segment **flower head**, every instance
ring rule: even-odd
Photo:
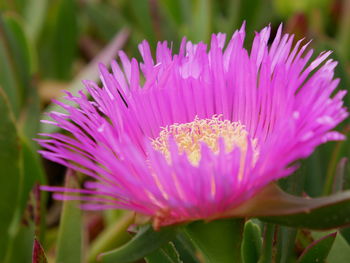
[[[66,111],[66,115],[55,112],[48,113],[53,120],[48,123],[58,126],[67,132],[66,134],[42,134],[49,137],[38,141],[46,149],[41,152],[44,157],[90,176],[93,180],[85,183],[81,190],[56,187],[43,187],[43,189],[57,192],[55,197],[59,199],[83,199],[85,209],[126,209],[152,217],[158,226],[199,219],[215,218],[245,202],[270,182],[290,174],[296,169],[295,161],[309,156],[318,145],[330,140],[341,140],[345,137],[332,129],[348,116],[342,101],[346,91],[335,91],[339,81],[333,78],[336,62],[327,58],[331,52],[324,52],[311,62],[312,50],[306,51],[308,45],[299,41],[293,46],[293,35],[283,34],[281,25],[272,44],[268,46],[271,28],[267,27],[256,33],[250,53],[244,47],[245,30],[243,25],[225,46],[225,34],[213,34],[209,50],[204,43],[193,44],[183,40],[178,54],[173,54],[166,42],[158,43],[155,63],[147,41],[143,42],[138,46],[144,62],[139,63],[134,59],[130,59],[121,51],[119,55],[122,67],[116,62],[111,62],[112,74],[104,65],[100,65],[102,87],[91,81],[84,81],[86,89],[77,97],[67,92],[66,99],[76,103],[78,108],[57,101]]]

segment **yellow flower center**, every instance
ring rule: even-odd
[[[219,153],[219,138],[222,138],[224,142],[226,152],[230,152],[237,146],[241,152],[240,168],[243,169],[248,145],[248,133],[244,125],[239,122],[232,122],[228,120],[223,120],[221,115],[214,115],[211,119],[200,119],[196,116],[193,122],[178,124],[176,123],[162,128],[159,137],[153,140],[152,143],[153,148],[163,153],[166,158],[170,163],[171,160],[168,141],[170,137],[173,137],[181,153],[186,153],[189,160],[194,166],[198,165],[201,158],[201,143],[205,143],[214,153]],[[256,139],[251,140],[254,153],[253,164],[258,156],[258,152],[256,149]]]

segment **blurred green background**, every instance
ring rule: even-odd
[[[147,38],[154,52],[158,40],[169,40],[176,51],[183,36],[191,40],[208,42],[212,32],[224,32],[230,35],[246,20],[247,24],[247,48],[255,32],[271,22],[274,33],[280,23],[284,23],[284,31],[297,35],[296,39],[304,38],[313,40],[311,46],[318,53],[323,50],[333,50],[332,58],[339,61],[335,76],[341,78],[340,89],[349,89],[350,77],[350,0],[344,0],[182,0],[0,0],[0,184],[2,188],[0,192],[0,262],[30,262],[34,235],[39,240],[47,254],[50,262],[92,262],[95,255],[110,248],[105,239],[113,240],[114,247],[130,238],[123,231],[130,221],[130,214],[118,212],[93,213],[77,211],[75,204],[64,204],[52,201],[47,195],[38,191],[37,184],[47,184],[58,185],[64,182],[65,169],[61,166],[42,160],[37,153],[38,145],[32,140],[40,132],[53,131],[52,127],[40,125],[39,119],[46,118],[43,112],[57,109],[50,101],[62,97],[61,90],[66,89],[75,93],[82,88],[81,79],[99,80],[97,62],[108,63],[115,58],[118,50],[123,48],[129,56],[139,58],[137,44]],[[329,143],[319,148],[308,160],[302,161],[300,170],[293,176],[280,182],[287,191],[297,194],[304,192],[311,196],[327,195],[350,187],[350,171],[345,158],[350,156],[350,141]],[[341,250],[350,255],[350,232],[346,228],[342,233]],[[296,234],[291,235],[282,231],[280,237],[293,242],[287,249],[301,242]],[[337,128],[349,137],[350,124],[348,119]],[[346,96],[346,105],[350,107],[350,96]],[[350,262],[349,257],[342,260],[336,262]],[[278,262],[287,262],[281,257]]]

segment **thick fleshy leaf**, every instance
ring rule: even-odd
[[[344,187],[344,184],[346,176],[346,171],[348,163],[348,159],[344,157],[338,163],[336,167],[335,175],[332,187],[332,192],[334,193],[342,191]]]
[[[47,17],[45,23],[44,22],[45,27],[42,35],[40,52],[41,68],[46,77],[50,77],[55,79],[66,80],[70,79],[72,72],[72,68],[76,53],[78,36],[78,16],[76,15],[77,9],[77,5],[76,1],[70,0],[59,0],[50,2],[50,7],[47,13]],[[46,62],[50,61],[50,63]]]
[[[264,221],[287,226],[314,229],[329,229],[350,224],[350,191],[335,194],[331,196],[315,198],[307,198],[294,196],[281,191],[276,185],[272,184],[262,190],[252,198],[240,206],[230,211],[224,216],[231,217],[257,217]]]
[[[1,24],[4,36],[2,40],[6,48],[9,67],[7,70],[11,71],[15,79],[13,86],[4,84],[3,87],[8,96],[12,96],[17,93],[17,99],[12,98],[11,105],[17,114],[18,127],[28,139],[31,146],[35,149],[34,145],[37,146],[30,140],[37,135],[39,126],[40,108],[40,104],[36,89],[32,80],[32,75],[35,65],[35,57],[31,43],[26,35],[23,21],[13,14],[3,15],[3,18]],[[9,78],[10,74],[6,77]],[[7,63],[4,60],[3,63]]]
[[[335,238],[333,245],[327,257],[327,262],[333,263],[331,262],[342,263],[346,263],[350,262],[350,247],[349,245],[343,237],[338,233]],[[311,236],[315,239],[320,239],[332,233],[333,232],[312,232]]]
[[[328,262],[347,263],[350,261],[350,247],[348,243],[346,241],[341,235],[337,235],[337,236],[327,258]]]
[[[30,150],[36,154],[34,158],[39,159],[39,155],[37,154],[38,146],[35,141],[32,140],[32,138],[36,137],[38,132],[39,132],[41,111],[40,113],[40,101],[37,92],[36,88],[29,84],[28,83],[29,88],[28,93],[24,102],[21,113],[21,117],[18,122],[18,126],[22,133],[24,138],[25,136],[26,144],[32,149]]]
[[[42,206],[41,199],[41,193],[40,189],[39,184],[36,184],[33,188],[30,193],[26,199],[26,206],[24,211],[21,211],[21,215],[23,214],[21,221],[21,226],[25,227],[31,230],[33,234],[39,238],[40,238],[40,231],[41,233],[40,225],[42,221],[41,212],[41,204]]]
[[[158,231],[153,230],[152,226],[148,225],[140,228],[138,232],[129,242],[122,246],[110,252],[104,253],[99,256],[102,262],[107,263],[126,263],[133,262],[137,260],[141,259],[164,245],[175,237],[177,230],[175,226],[169,227],[165,227]]]
[[[347,227],[342,229],[341,228],[340,232],[342,236],[347,242],[350,246],[350,227]]]
[[[0,192],[0,231],[1,235],[0,242],[0,262],[3,262],[3,260],[8,243],[9,235],[9,229],[17,208],[16,206],[19,196],[21,179],[20,162],[20,146],[13,115],[10,109],[9,102],[3,90],[0,87],[0,112],[1,116],[0,121],[0,165],[1,169],[0,178],[0,185],[4,187]]]
[[[19,262],[28,262],[33,256],[33,238],[35,235],[33,227],[29,227],[24,225],[20,225],[17,229],[15,237],[12,239],[10,244],[11,246],[6,256],[6,263]]]
[[[191,242],[185,235],[184,233],[180,232],[177,235],[175,240],[173,240],[174,246],[175,244],[176,249],[180,255],[181,259],[182,260],[186,263],[198,263],[200,262],[198,258],[196,256],[196,249],[194,245]]]
[[[7,262],[27,262],[32,253],[32,245],[34,233],[44,235],[43,231],[39,231],[40,226],[29,223],[25,225],[20,224],[28,200],[29,194],[35,183],[44,183],[44,177],[43,168],[36,150],[38,146],[32,139],[38,133],[40,110],[40,104],[35,89],[31,80],[31,75],[33,72],[34,57],[29,39],[27,38],[23,22],[20,17],[11,13],[5,13],[1,19],[1,32],[0,45],[3,44],[6,49],[6,59],[9,61],[2,61],[3,65],[8,64],[8,68],[6,69],[0,65],[1,70],[12,73],[4,78],[0,77],[0,82],[5,81],[3,86],[7,95],[18,94],[11,103],[12,110],[17,110],[16,120],[17,128],[20,140],[18,140],[20,153],[20,177],[17,192],[12,192],[11,204],[13,209],[16,209],[14,220],[12,221],[9,239],[7,243],[8,247],[8,251],[6,257]],[[8,174],[7,178],[15,178],[15,174]],[[11,76],[15,79],[13,82],[7,81]],[[19,197],[18,202],[15,198],[17,194]],[[1,146],[0,150],[5,150]],[[7,181],[4,185],[8,185]]]
[[[241,249],[242,259],[244,263],[254,263],[258,262],[261,252],[262,245],[262,241],[261,232],[259,226],[251,221],[247,221],[244,227],[244,231],[242,245]]]
[[[11,56],[14,69],[15,69],[21,90],[20,92],[22,96],[22,100],[26,94],[26,90],[29,83],[30,74],[31,70],[32,62],[32,55],[30,51],[30,43],[27,38],[24,28],[22,20],[15,16],[10,14],[3,15],[4,23],[4,28],[5,32],[6,40],[9,46],[9,52],[11,52]]]
[[[1,67],[0,74],[0,85],[4,92],[8,98],[11,109],[16,117],[18,117],[20,111],[21,99],[21,92],[18,84],[19,78],[18,80],[16,69],[15,71],[12,55],[10,48],[10,44],[8,38],[8,32],[9,32],[6,20],[2,14],[0,14],[0,69]]]
[[[286,263],[293,262],[297,259],[297,255],[295,253],[294,249],[295,245],[295,241],[297,232],[296,228],[294,228],[283,226],[278,226],[277,237],[277,246],[276,261],[280,263]]]
[[[10,247],[6,256],[7,263],[14,262],[27,262],[29,258],[31,258],[35,252],[33,249],[33,237],[37,237],[37,240],[44,240],[44,228],[42,225],[46,222],[44,222],[42,214],[43,206],[42,202],[41,197],[44,193],[40,193],[39,185],[37,184],[30,193],[29,199],[27,195],[26,204],[26,208],[24,212],[19,208],[21,216],[23,214],[21,222],[16,228],[15,234],[11,239],[9,243]]]
[[[268,263],[272,262],[273,254],[273,248],[275,229],[275,225],[267,223],[264,227],[263,237],[263,241],[260,259],[259,260],[258,262],[261,263]]]
[[[336,237],[337,233],[336,232],[328,235],[320,239],[315,241],[307,247],[299,258],[297,263],[310,263],[325,262],[326,259],[332,247],[334,241]]]
[[[26,139],[22,139],[21,142],[22,154],[23,176],[23,185],[21,191],[20,207],[21,215],[24,208],[27,203],[28,197],[30,192],[35,184],[35,183],[40,184],[44,184],[46,180],[44,172],[38,154],[31,149],[29,143]]]
[[[303,161],[302,162],[301,169],[303,170],[303,174],[305,174],[304,189],[305,193],[306,192],[312,197],[323,195],[325,176],[324,172],[327,168],[324,161],[322,161],[322,154],[323,156],[321,149],[317,149],[309,158]]]
[[[59,233],[58,237],[57,246],[56,262],[58,263],[62,262],[67,263],[76,263],[83,262],[83,255],[82,251],[83,247],[83,221],[82,214],[81,210],[79,206],[79,201],[76,200],[72,201],[64,201],[63,208],[60,221]],[[65,187],[69,188],[73,188],[77,186],[76,177],[71,171],[67,171],[66,178]]]
[[[118,51],[125,43],[129,35],[129,29],[123,29],[114,38],[105,49],[104,49],[82,70],[66,89],[74,95],[78,95],[78,91],[83,89],[81,81],[86,79],[96,81],[98,81],[99,77],[98,65],[99,63],[108,64],[114,59]],[[45,133],[51,133],[56,132],[59,128],[53,125],[42,124],[40,130]],[[63,111],[62,107],[55,104],[51,104],[45,111],[50,112],[54,111],[61,112]],[[49,119],[46,115],[42,115],[42,119]],[[66,105],[70,103],[65,101]],[[58,99],[59,101],[64,99]]]
[[[35,238],[34,240],[33,249],[32,259],[32,263],[46,263],[48,262],[43,248],[39,241]]]
[[[274,257],[276,262],[283,263],[295,262],[297,258],[294,247],[295,247],[295,240],[297,235],[297,231],[295,228],[291,228],[286,226],[277,226],[275,231],[276,253]],[[283,190],[290,194],[300,196],[303,190],[303,182],[304,174],[302,173],[302,169],[301,169],[294,173],[290,176],[282,179],[278,181],[279,185]]]
[[[185,232],[189,238],[199,250],[207,263],[219,262],[224,263],[234,262],[241,263],[241,246],[244,224],[244,219],[220,219],[207,223],[200,221],[192,223],[185,227]]]
[[[146,262],[149,263],[183,263],[178,252],[175,247],[174,243],[170,242],[169,243],[165,245],[161,248],[152,253],[145,258]]]

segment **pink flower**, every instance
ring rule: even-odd
[[[72,96],[68,91],[66,99],[79,104],[78,108],[58,102],[68,114],[52,112],[48,115],[54,120],[47,123],[59,126],[69,134],[40,134],[49,138],[38,140],[45,149],[40,153],[46,158],[88,175],[93,180],[85,183],[83,189],[68,189],[60,187],[42,187],[42,189],[55,192],[56,199],[82,199],[84,209],[127,209],[153,218],[156,227],[186,221],[209,218],[216,218],[246,201],[269,183],[292,173],[296,168],[295,161],[309,156],[317,146],[330,140],[344,140],[344,135],[331,130],[349,115],[343,106],[344,91],[335,91],[340,79],[333,79],[336,62],[327,58],[331,52],[324,52],[311,62],[312,50],[306,52],[308,44],[302,45],[299,40],[293,48],[293,35],[283,34],[281,25],[272,43],[268,46],[271,28],[266,27],[255,35],[250,54],[243,46],[245,31],[244,24],[225,46],[226,34],[212,35],[210,49],[203,43],[194,44],[183,40],[178,54],[173,55],[166,42],[158,43],[155,62],[148,44],[145,40],[138,46],[144,62],[139,63],[134,59],[129,60],[123,52],[119,53],[122,69],[115,60],[111,65],[112,74],[104,65],[100,65],[102,87],[91,81],[83,81],[86,89],[79,97]]]

